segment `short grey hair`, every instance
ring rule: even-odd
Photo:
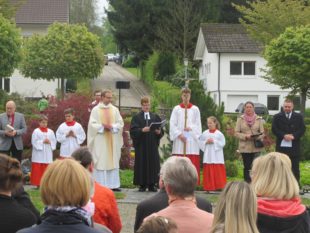
[[[165,187],[167,184],[170,188],[171,194],[182,198],[194,195],[194,191],[197,183],[198,178],[197,171],[195,167],[190,160],[186,157],[170,156],[164,163],[161,170],[163,180]]]

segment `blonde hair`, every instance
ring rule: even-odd
[[[214,122],[216,126],[216,129],[220,130],[220,124],[216,117],[215,116],[211,116],[207,118],[207,121],[210,120]]]
[[[41,183],[41,198],[44,204],[48,206],[74,206],[81,207],[86,205],[89,200],[90,196],[91,184],[90,174],[76,161],[72,159],[65,159],[63,160],[57,160],[49,165],[42,178]]]
[[[256,196],[254,192],[248,183],[244,182],[239,182],[235,181],[227,184],[225,188],[222,192],[217,203],[214,214],[214,218],[212,226],[210,233],[220,232],[227,233],[259,233],[256,225],[257,213],[257,201]]]
[[[252,186],[255,192],[259,196],[273,198],[277,199],[288,200],[293,198],[299,196],[299,189],[298,184],[291,170],[291,162],[288,156],[284,154],[276,152],[272,152],[254,160],[252,170]]]
[[[171,219],[166,217],[158,216],[153,216],[144,221],[138,230],[137,233],[172,233],[177,232],[177,226],[175,222]]]

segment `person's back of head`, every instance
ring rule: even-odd
[[[3,192],[10,192],[17,188],[18,184],[20,184],[22,180],[22,173],[21,166],[18,160],[14,158],[8,156],[4,154],[0,154],[0,191]]]
[[[170,156],[164,163],[161,170],[162,174],[162,178],[168,194],[172,194],[172,195],[184,198],[189,196],[193,196],[197,181],[198,178],[196,169],[189,159],[185,157]]]
[[[298,196],[299,196],[299,189],[298,184],[291,170],[291,162],[288,156],[284,154],[276,152],[271,152],[271,153],[261,156],[254,160],[252,170],[252,186],[257,196],[259,196],[272,198],[285,200],[289,200]]]
[[[86,147],[80,147],[72,153],[71,157],[73,158],[81,164],[84,168],[88,169],[89,167],[92,163],[93,162],[92,155],[88,148]]]
[[[41,198],[44,204],[48,206],[58,207],[59,206],[71,206],[82,207],[86,205],[90,198],[91,182],[90,174],[76,161],[72,159],[66,159],[62,160],[57,160],[49,165],[42,178],[41,183]]]
[[[259,233],[256,225],[257,213],[257,201],[256,196],[254,192],[248,183],[244,182],[238,182],[234,181],[227,184],[225,188],[222,192],[220,196],[215,209],[214,216],[211,233],[219,232],[228,233],[238,233],[242,232],[251,233]]]
[[[176,233],[178,232],[176,223],[172,220],[169,218],[164,217],[160,216],[155,216],[145,220],[139,229],[138,229],[137,233]]]

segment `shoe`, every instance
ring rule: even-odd
[[[113,188],[112,191],[117,192],[121,192],[121,189],[119,188]]]
[[[152,187],[149,187],[148,190],[150,192],[157,192],[157,187],[156,189],[153,185]]]

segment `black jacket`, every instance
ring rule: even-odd
[[[291,157],[299,157],[300,155],[300,139],[303,135],[305,132],[305,126],[303,118],[301,114],[294,112],[292,112],[290,119],[287,119],[285,113],[281,112],[275,115],[274,114],[272,125],[272,131],[276,137],[276,151],[284,153],[290,156]],[[295,138],[292,142],[292,147],[280,147],[281,141],[282,141],[285,134],[293,134],[294,138]]]
[[[3,233],[14,233],[20,229],[27,227],[29,227],[37,223],[37,219],[35,215],[29,210],[23,206],[18,203],[14,198],[0,194],[0,232]]]
[[[86,222],[83,218],[78,215],[74,213],[66,213],[54,211],[48,211],[42,215],[42,222],[41,224],[31,228],[27,228],[19,231],[16,233],[74,233],[78,232],[89,233],[93,233],[106,232],[104,231],[99,231],[88,226]]]
[[[135,233],[138,230],[142,223],[144,218],[167,207],[168,207],[168,196],[165,190],[161,188],[161,190],[151,197],[141,202],[137,205],[136,211],[136,215],[134,229]],[[197,206],[198,208],[207,212],[212,213],[212,207],[211,203],[206,200],[206,199],[196,196]]]
[[[258,213],[257,225],[260,233],[310,233],[310,219],[308,214],[306,210],[303,214],[291,217],[283,218],[273,216],[265,215]]]

